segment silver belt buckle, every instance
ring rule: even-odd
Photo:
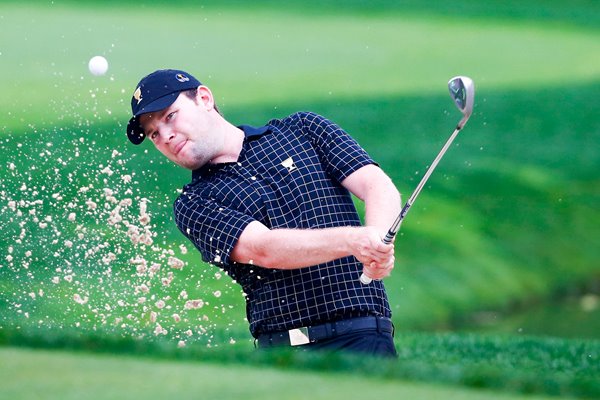
[[[293,329],[288,331],[291,346],[297,346],[306,344],[310,343],[310,339],[308,333],[308,328],[304,327],[301,328],[295,329]]]

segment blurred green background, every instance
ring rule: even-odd
[[[0,191],[0,235],[0,343],[50,346],[97,342],[119,349],[119,340],[163,347],[207,348],[226,353],[252,349],[240,288],[216,268],[205,264],[173,224],[171,205],[190,174],[164,160],[148,142],[138,148],[127,143],[123,132],[130,113],[129,99],[140,77],[159,68],[181,68],[193,74],[212,89],[225,116],[233,123],[258,125],[301,109],[325,114],[350,132],[394,180],[406,200],[460,118],[447,93],[446,83],[454,75],[468,75],[476,82],[474,115],[435,171],[402,227],[396,246],[397,269],[386,282],[398,334],[447,332],[559,338],[595,343],[600,337],[600,271],[598,263],[600,228],[600,117],[600,5],[594,1],[357,1],[260,1],[105,2],[44,1],[0,3],[0,159],[3,170]],[[105,76],[91,76],[86,65],[94,55],[106,56],[110,68]],[[151,224],[140,223],[140,202],[147,204]],[[135,244],[130,236],[145,233],[153,243]],[[170,267],[170,256],[186,262],[182,270]],[[202,308],[190,308],[189,300],[202,300]]]

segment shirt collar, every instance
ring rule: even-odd
[[[242,130],[245,136],[245,140],[259,137],[270,131],[270,127],[267,125],[259,127],[254,127],[247,125],[239,125],[238,128]],[[206,164],[204,166],[192,171],[192,181],[194,181],[201,177],[212,169],[220,168],[214,165]]]
[[[247,139],[265,134],[270,128],[268,125],[260,127],[254,127],[246,125],[241,125],[237,127],[241,129],[244,131],[245,136]]]

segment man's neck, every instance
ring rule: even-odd
[[[222,154],[209,161],[213,164],[236,162],[238,159],[241,152],[244,140],[244,132],[240,129],[226,121],[224,121],[222,133],[224,140]]]

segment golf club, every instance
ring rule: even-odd
[[[402,209],[399,215],[394,222],[383,239],[384,244],[390,244],[393,240],[400,227],[402,221],[406,215],[437,165],[455,138],[466,123],[471,115],[473,109],[474,95],[475,88],[472,79],[464,76],[458,76],[451,79],[448,83],[448,88],[451,96],[456,106],[461,112],[464,115],[457,125],[454,131],[430,166],[418,185]],[[366,284],[371,283],[372,279],[367,276],[363,273],[360,278],[361,283]]]

